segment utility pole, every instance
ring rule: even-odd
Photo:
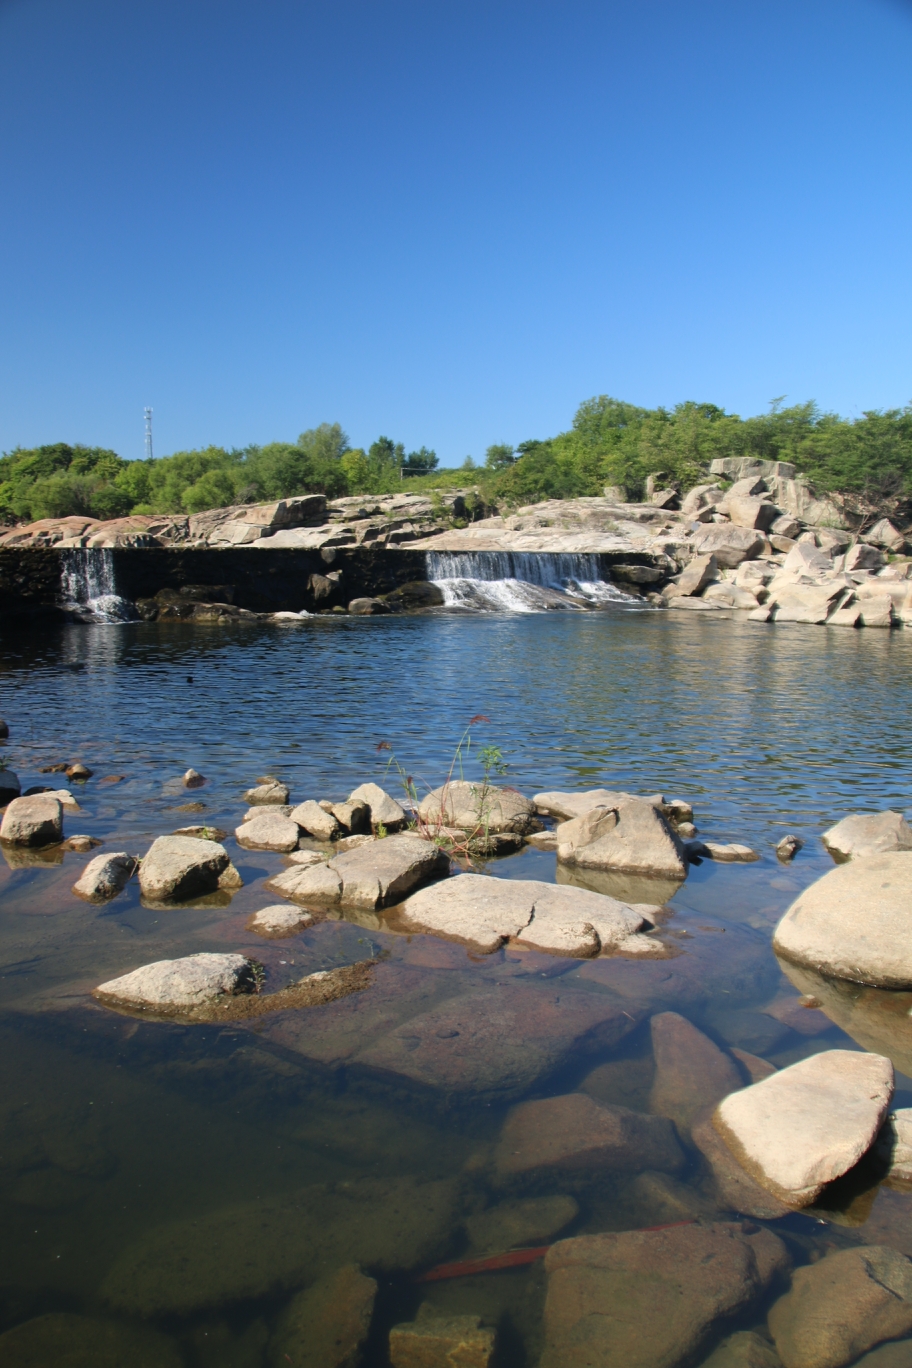
[[[144,411],[145,423],[145,456],[147,460],[152,460],[153,456],[152,423],[152,413],[153,411],[151,407],[145,407]]]

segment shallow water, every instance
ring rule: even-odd
[[[246,807],[241,794],[260,774],[278,774],[296,799],[342,796],[368,778],[395,789],[384,741],[422,788],[440,783],[466,721],[481,713],[474,743],[501,746],[517,789],[617,787],[691,800],[702,838],[750,843],[762,856],[755,865],[700,864],[674,898],[667,930],[684,952],[665,964],[569,961],[509,951],[481,959],[435,938],[395,936],[379,920],[325,921],[291,940],[264,941],[244,929],[249,913],[275,900],[261,886],[283,857],[229,847],[245,885],[226,908],[143,909],[135,883],[103,909],[83,905],[68,891],[90,855],[65,854],[62,863],[0,869],[0,1330],[48,1311],[101,1317],[166,1335],[131,1353],[132,1361],[194,1365],[284,1363],[276,1328],[291,1294],[317,1276],[354,1259],[380,1282],[366,1364],[385,1364],[388,1329],[428,1301],[442,1310],[474,1313],[500,1328],[499,1364],[533,1365],[541,1347],[542,1264],[424,1284],[415,1278],[432,1264],[475,1255],[465,1221],[514,1198],[573,1196],[579,1213],[561,1233],[636,1228],[714,1210],[698,1156],[664,1188],[633,1173],[499,1180],[491,1162],[507,1109],[523,1099],[583,1091],[638,1110],[648,1109],[652,1067],[647,1016],[677,1009],[722,1045],[736,1045],[781,1065],[823,1048],[859,1048],[837,1025],[806,1035],[759,1010],[778,996],[796,996],[768,949],[772,927],[800,890],[832,866],[818,835],[848,811],[910,808],[912,634],[756,625],[725,616],[612,611],[562,614],[307,620],[291,626],[191,627],[180,623],[77,626],[7,637],[0,656],[0,710],[13,733],[3,752],[25,787],[58,781],[40,766],[78,758],[95,771],[65,827],[140,855],[154,836],[197,821],[233,831]],[[141,1022],[97,1008],[87,994],[97,983],[149,961],[209,949],[247,952],[265,963],[269,991],[315,969],[382,956],[373,988],[342,1003],[217,1027]],[[799,1215],[773,1223],[800,1262],[836,1244],[910,1239],[903,1197],[880,1195],[866,1226]],[[591,1032],[554,1046],[553,1005],[631,1011],[622,1040]],[[841,1025],[902,1059],[885,1010],[868,999],[832,1008]],[[482,1022],[498,1003],[515,1012],[515,1030],[454,1051],[452,1018],[462,1010]],[[555,856],[529,850],[486,866],[500,877],[555,879]],[[772,846],[788,830],[807,842],[792,866],[779,865]],[[191,793],[174,781],[191,765],[208,779]],[[912,1083],[898,1075],[897,1105],[912,1105]]]

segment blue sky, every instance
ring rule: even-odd
[[[646,405],[705,399],[748,415],[782,394],[850,414],[912,401],[912,5],[895,0],[681,0],[417,3],[260,0],[0,0],[0,450],[60,440],[110,446],[126,457],[142,456],[142,406],[153,404],[157,455],[201,445],[290,439],[320,421],[340,421],[358,445],[384,433],[457,464],[492,443],[547,436],[568,426],[579,401],[601,392]]]

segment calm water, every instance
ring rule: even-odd
[[[832,866],[818,834],[849,811],[910,807],[912,634],[760,626],[713,615],[608,613],[306,621],[294,627],[203,628],[172,624],[70,627],[7,638],[0,648],[0,711],[13,733],[3,752],[24,786],[52,782],[39,767],[77,758],[95,770],[65,828],[140,855],[156,835],[196,821],[233,831],[245,809],[243,789],[270,772],[289,784],[293,799],[343,797],[360,781],[383,778],[385,740],[422,786],[439,784],[466,721],[484,713],[475,741],[500,745],[521,792],[607,785],[691,800],[701,837],[752,844],[762,859],[749,866],[699,865],[673,900],[669,929],[685,953],[663,965],[568,961],[507,951],[481,960],[433,938],[394,936],[369,916],[357,923],[326,921],[292,940],[264,941],[244,930],[249,913],[275,900],[261,887],[283,858],[228,846],[245,882],[228,908],[143,909],[135,885],[101,910],[81,904],[69,891],[88,857],[67,852],[62,863],[0,868],[0,1330],[48,1311],[100,1317],[132,1334],[131,1363],[257,1367],[292,1361],[277,1329],[290,1296],[317,1277],[354,1260],[380,1282],[366,1364],[385,1364],[387,1329],[422,1306],[477,1314],[500,1328],[500,1364],[534,1365],[540,1349],[542,1264],[424,1284],[415,1279],[427,1267],[517,1244],[503,1220],[505,1201],[570,1196],[579,1210],[561,1233],[633,1228],[713,1212],[709,1183],[696,1153],[675,1179],[586,1173],[507,1183],[492,1163],[506,1110],[520,1100],[584,1090],[601,1100],[647,1110],[652,1074],[648,1014],[677,1009],[722,1044],[737,1045],[781,1065],[816,1050],[854,1044],[838,1027],[803,1035],[758,1009],[795,992],[768,951],[772,926],[800,890]],[[269,990],[315,969],[384,955],[373,987],[356,999],[219,1029],[135,1021],[95,1007],[87,993],[99,982],[155,959],[221,948],[249,953],[265,963]],[[836,1243],[879,1239],[901,1244],[907,1216],[897,1195],[878,1197],[867,1225],[796,1216],[775,1224],[799,1262]],[[436,1040],[466,1001],[479,1022],[494,1002],[513,1004],[529,1036],[479,1038],[460,1070]],[[621,1041],[549,1040],[548,1012],[558,999],[594,1012],[621,1003],[632,1024]],[[555,857],[530,850],[487,866],[500,877],[555,879]],[[807,842],[793,866],[779,865],[772,846],[788,830]],[[191,765],[209,780],[191,794],[174,782]],[[410,1043],[431,1039],[430,1064],[422,1071]],[[912,1105],[912,1083],[898,1076],[898,1102]],[[469,1220],[493,1212],[484,1240]],[[549,1243],[554,1228],[519,1242]],[[199,800],[202,816],[177,810]]]

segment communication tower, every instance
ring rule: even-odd
[[[145,423],[145,456],[147,460],[151,460],[153,456],[152,423],[152,407],[145,407],[144,411]]]

